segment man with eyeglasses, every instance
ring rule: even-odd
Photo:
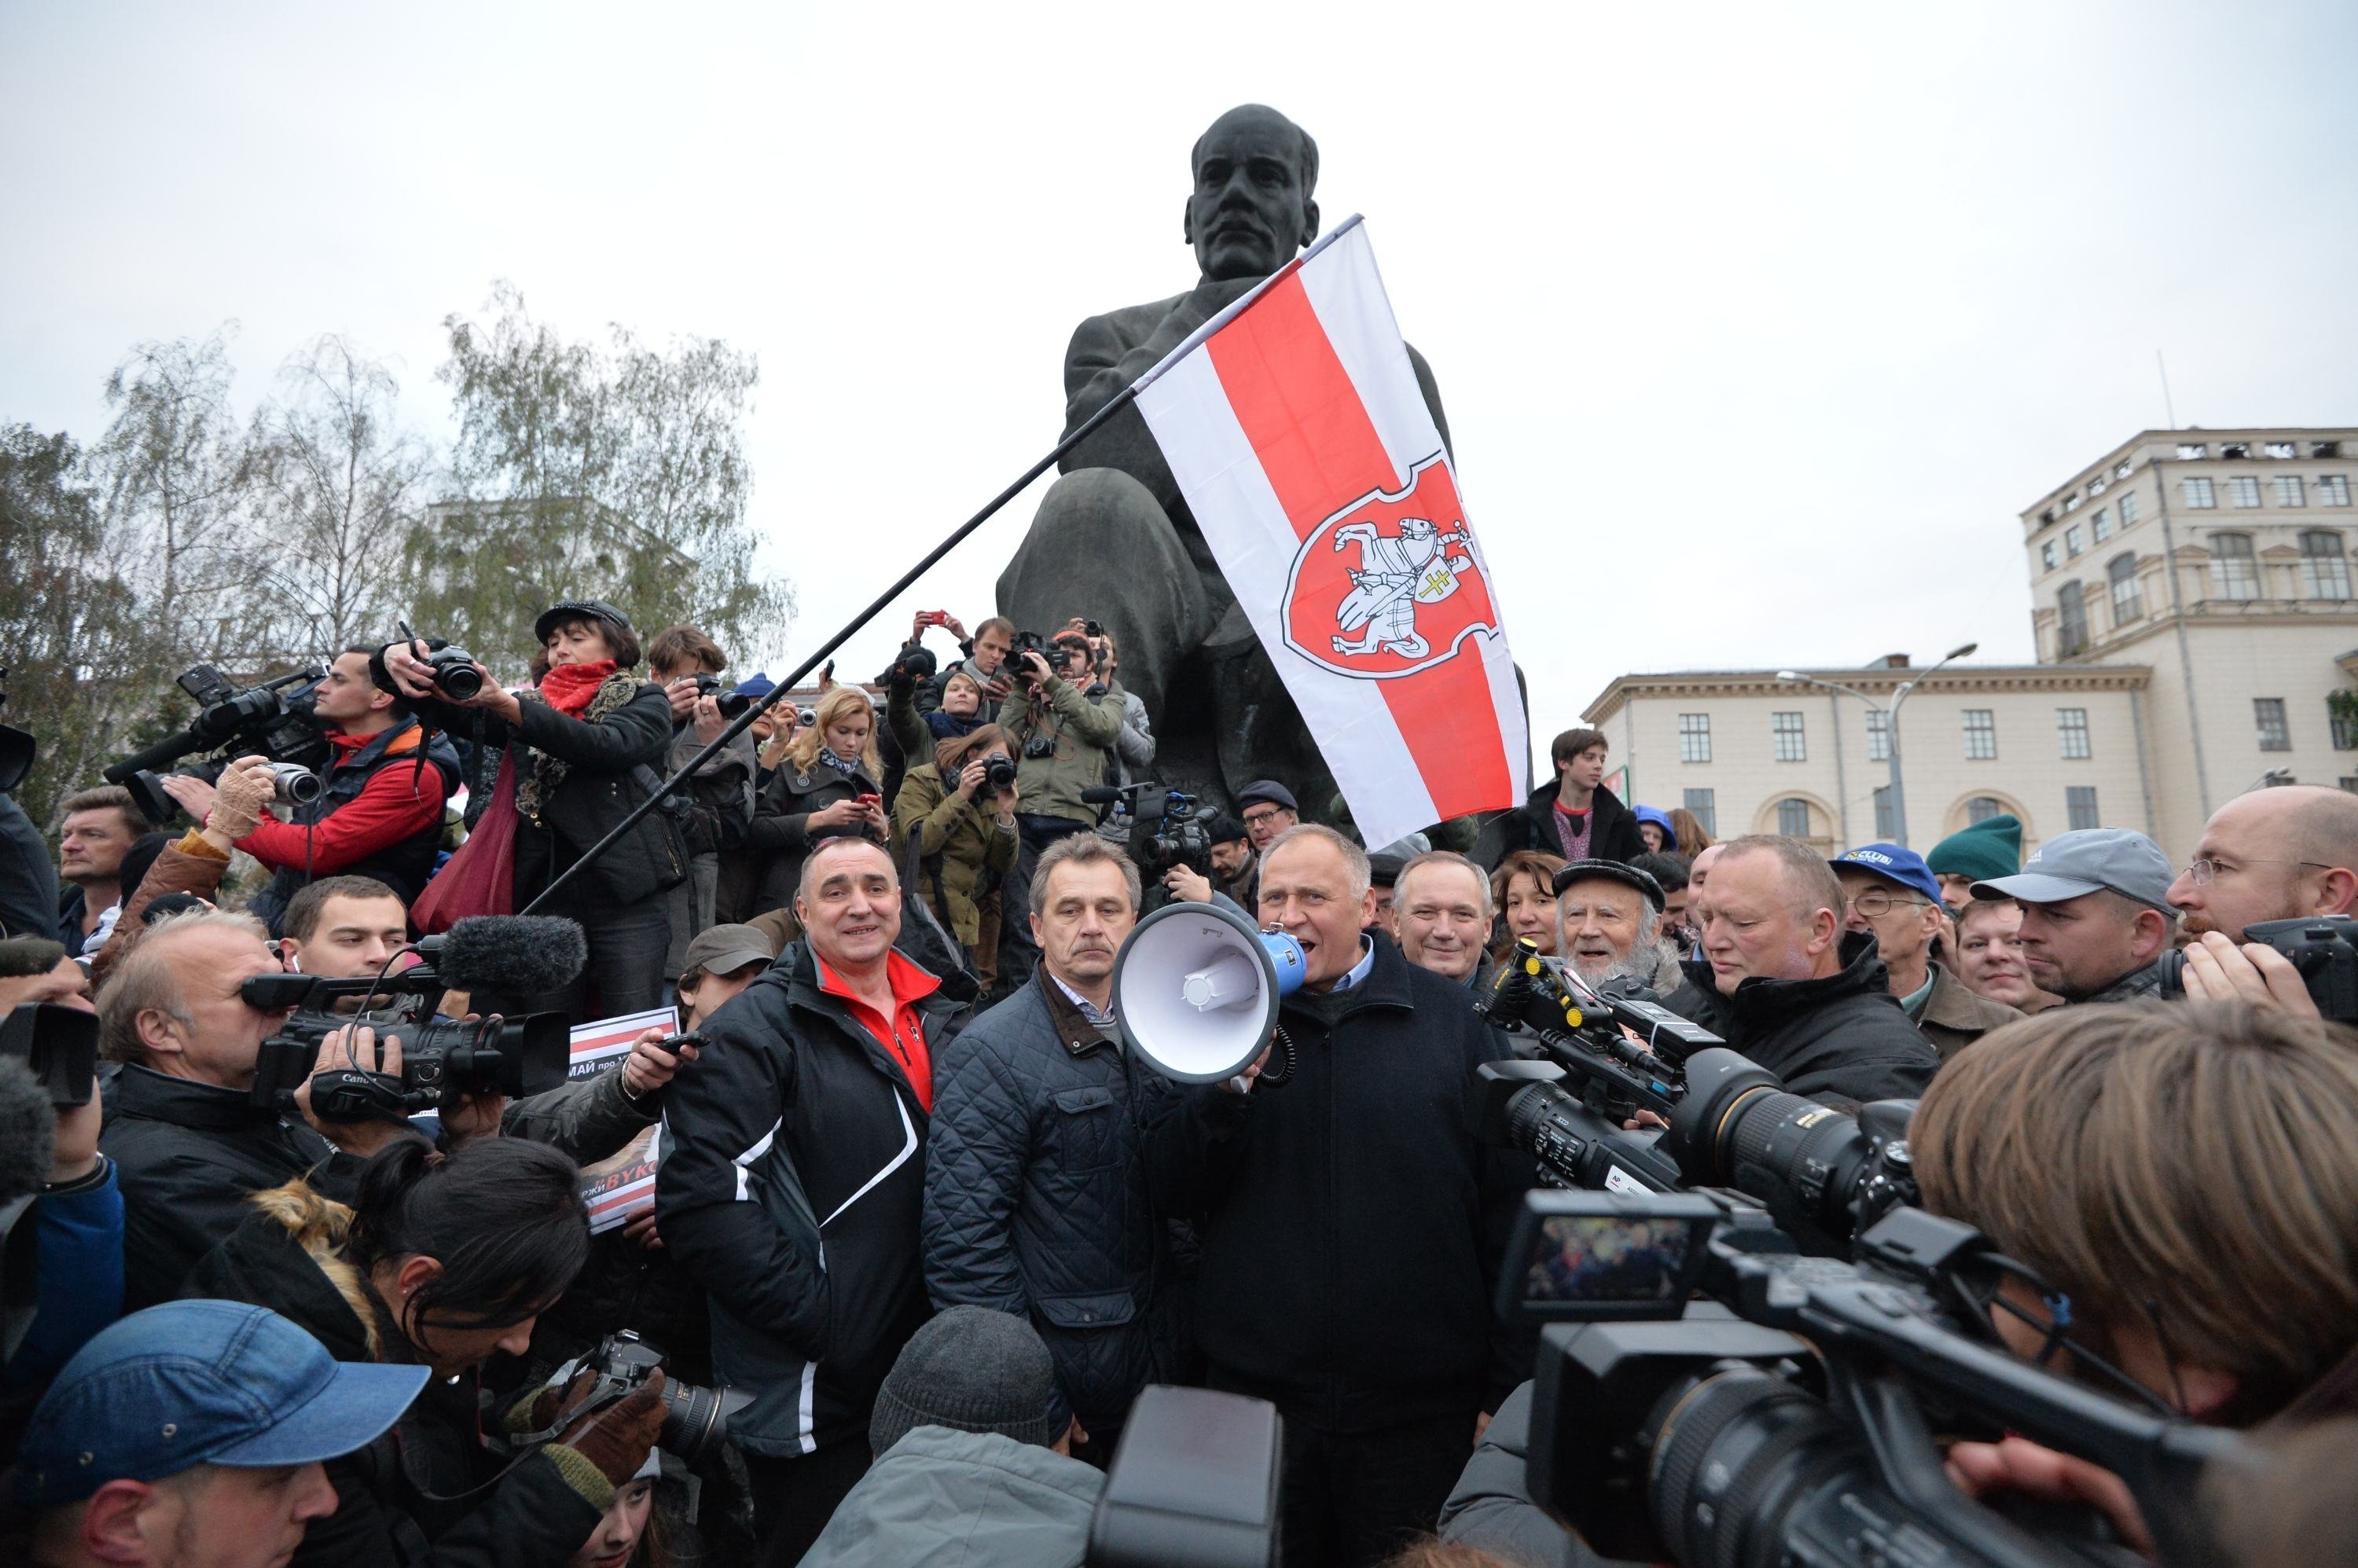
[[[2283,1004],[2300,1013],[2313,1010],[2304,985],[2285,958],[2260,944],[2241,944],[2246,926],[2272,920],[2358,914],[2358,794],[2315,785],[2288,785],[2251,791],[2226,803],[2206,822],[2195,857],[2167,891],[2193,942],[2189,947],[2184,988],[2190,998]]]
[[[2017,875],[1975,882],[1971,892],[1975,899],[2012,898],[2024,909],[2020,935],[2033,980],[2041,989],[2075,1004],[2128,1001],[2157,995],[2161,984],[2159,959],[2171,949],[2178,913],[2169,901],[2173,873],[2167,859],[2150,838],[2127,829],[2098,828],[2065,833],[2041,846]]]
[[[1887,969],[1888,989],[1944,1061],[1989,1031],[2025,1016],[2018,1010],[1974,994],[1935,957],[1946,931],[1939,881],[1921,856],[1894,843],[1875,843],[1850,850],[1830,861],[1844,895],[1847,930],[1872,935]]]

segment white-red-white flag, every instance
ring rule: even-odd
[[[1389,305],[1364,225],[1355,215],[1211,323],[1141,380],[1137,403],[1228,582],[1311,730],[1368,845],[1383,845],[1437,820],[1518,805],[1529,742],[1508,643],[1487,563],[1463,508],[1454,473]]]

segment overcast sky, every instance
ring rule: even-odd
[[[129,5],[0,0],[0,142],[8,147],[0,285],[0,420],[97,435],[104,376],[131,344],[235,322],[240,409],[312,335],[334,330],[395,363],[407,420],[447,440],[442,318],[479,312],[496,277],[568,334],[712,335],[759,355],[763,384],[746,433],[767,560],[797,583],[806,648],[1056,440],[1063,346],[1082,316],[1178,292],[1195,278],[1179,228],[1193,137],[1234,103],[1269,102],[1318,138],[1326,221],[1364,211],[1401,327],[1436,370],[1467,505],[1495,571],[1542,742],[1619,672],[1852,663],[1978,640],[1984,661],[2031,656],[2018,510],[2136,430],[2166,423],[2154,351],[2165,351],[2180,423],[2319,425],[2358,421],[2358,5],[2320,5],[1110,6]],[[1022,497],[850,647],[846,669],[872,674],[920,606],[980,618],[1037,497]]]

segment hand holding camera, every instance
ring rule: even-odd
[[[2314,1018],[2323,1016],[2302,972],[2277,948],[2259,941],[2239,945],[2223,933],[2215,930],[2204,933],[2182,950],[2182,984],[2185,995],[2191,1000],[2240,1000],[2259,1007],[2275,1009],[2297,1017]]]
[[[330,1142],[354,1158],[366,1159],[397,1137],[409,1136],[402,1098],[402,1043],[398,1035],[388,1033],[380,1041],[373,1028],[362,1023],[335,1031],[322,1039],[312,1075],[293,1091],[295,1106],[305,1120]]]
[[[438,700],[453,706],[492,711],[514,720],[521,716],[516,698],[491,678],[490,673],[460,648],[433,649],[429,641],[416,638],[386,646],[383,658],[387,673],[405,697],[420,700]]]
[[[659,1029],[648,1029],[636,1037],[622,1068],[623,1087],[633,1098],[643,1098],[662,1089],[677,1073],[683,1064],[696,1061],[702,1037],[691,1034],[670,1035]]]

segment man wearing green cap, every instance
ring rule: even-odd
[[[1953,918],[1972,899],[1972,884],[2016,875],[2021,869],[2022,826],[2018,819],[2007,814],[1985,819],[1942,839],[1924,858],[1938,881],[1942,902]]]

